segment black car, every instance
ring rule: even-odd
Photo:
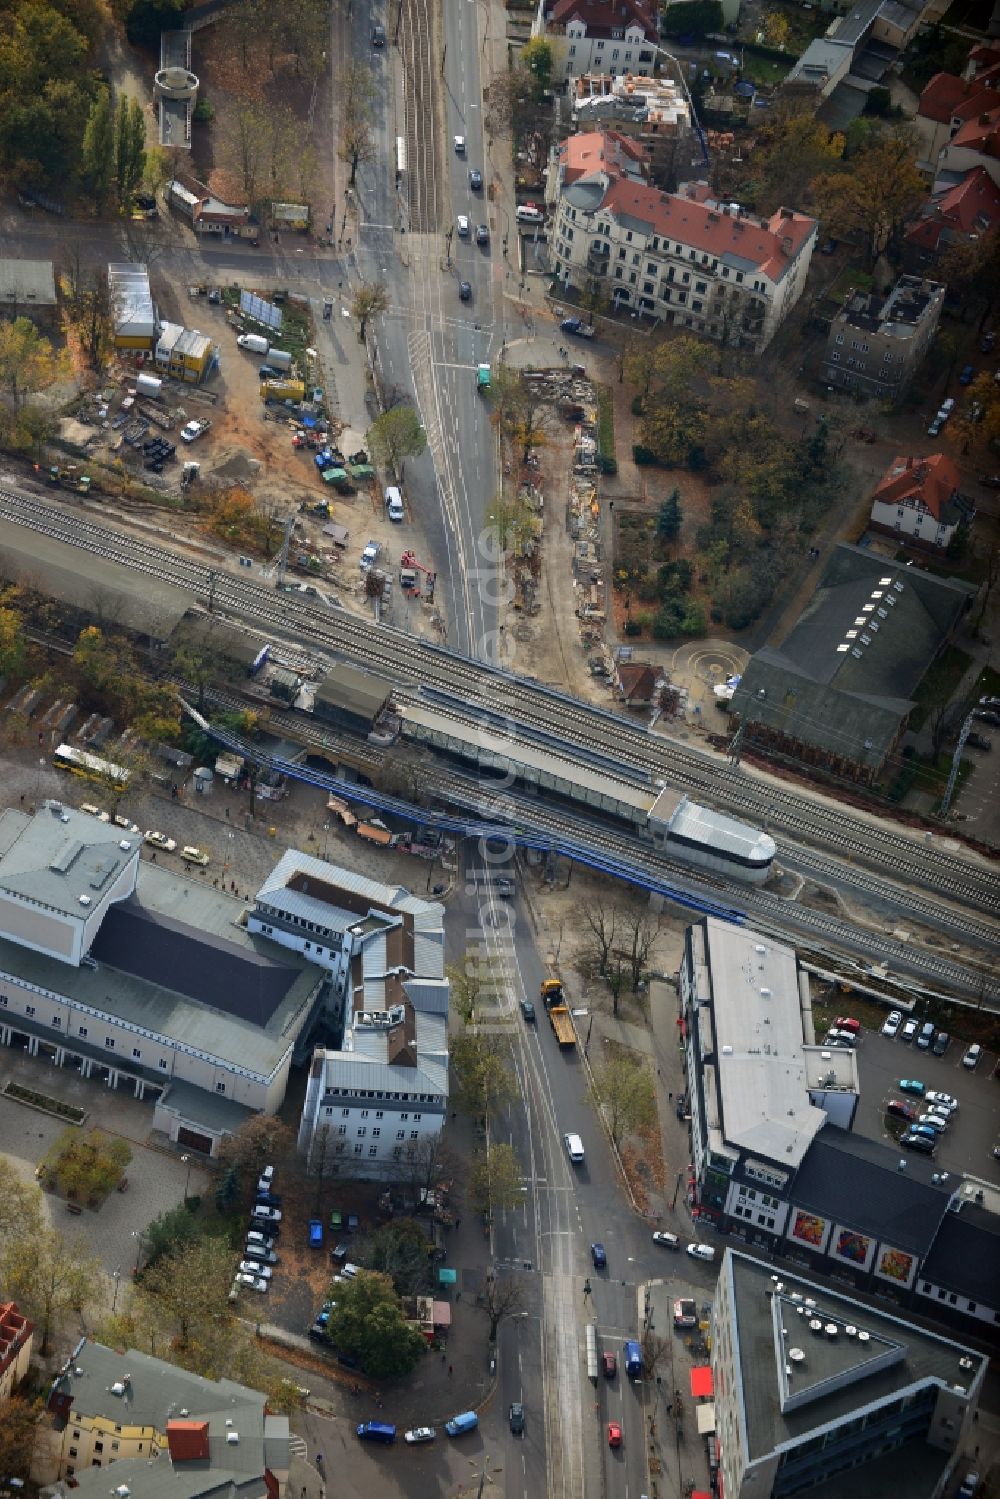
[[[983,751],[991,751],[992,746],[992,742],[988,737],[973,731],[967,735],[966,743],[971,747]]]
[[[471,300],[472,294],[472,290],[471,283],[463,279],[459,284],[459,292],[460,300],[467,302]]]
[[[470,169],[469,174],[469,188],[475,191],[481,191],[483,184],[482,173],[477,169]]]
[[[927,1136],[908,1131],[900,1137],[899,1145],[928,1155],[934,1155],[936,1146],[935,1142]]]
[[[835,251],[837,247],[837,240],[829,238],[820,246],[820,253],[827,256],[832,255]]]
[[[1000,725],[1000,712],[992,708],[980,708],[975,710],[972,717],[995,726]]]
[[[939,1031],[933,1043],[932,1050],[932,1054],[937,1057],[943,1056],[946,1052],[950,1044],[950,1035],[945,1031]]]
[[[373,25],[371,35],[371,43],[373,47],[382,48],[386,45],[386,33],[383,25],[377,23]]]
[[[519,1435],[523,1434],[525,1427],[525,1419],[523,1405],[521,1402],[514,1402],[510,1404],[509,1413],[509,1422],[511,1433]]]
[[[533,1002],[523,998],[520,1003],[522,1014],[526,1022],[531,1023],[535,1023],[535,1008]]]
[[[282,1199],[280,1194],[269,1192],[257,1192],[255,1199],[255,1205],[267,1207],[280,1208],[282,1204]]]

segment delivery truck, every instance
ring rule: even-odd
[[[250,352],[265,356],[269,351],[269,342],[267,338],[257,334],[240,334],[237,338],[238,346]]]
[[[576,1036],[569,1009],[566,1003],[562,984],[560,980],[553,978],[543,981],[540,990],[540,996],[545,1006],[555,1036],[560,1047],[570,1047],[576,1045]]]

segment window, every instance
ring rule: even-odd
[[[135,1059],[141,1059],[141,1052],[140,1048],[134,1047],[132,1049],[132,1057]]]
[[[420,1131],[414,1130],[410,1132],[410,1139],[415,1140],[419,1138]]]
[[[396,1146],[393,1150],[393,1159],[398,1160],[402,1158],[403,1151],[401,1146]]]
[[[414,1122],[418,1122],[421,1120],[422,1116],[420,1113],[414,1113],[413,1118]]]
[[[165,1071],[168,1069],[168,1063],[166,1059],[160,1058],[158,1061],[158,1066],[160,1070]]]
[[[347,1125],[341,1124],[338,1128],[338,1136],[346,1136],[347,1130]]]
[[[28,1017],[33,1017],[36,1012],[36,1007],[32,1005],[27,1005],[25,1009],[25,1015]]]
[[[94,1451],[99,1453],[103,1453],[104,1448],[103,1441],[97,1439],[94,1443]]]
[[[407,1121],[409,1118],[409,1114],[405,1112],[401,1112],[399,1116],[401,1121]]]
[[[405,1131],[399,1129],[396,1133],[396,1139],[401,1142],[405,1137]]]
[[[342,1111],[342,1117],[347,1118],[350,1114],[350,1109],[345,1107]]]
[[[74,1446],[69,1447],[69,1456],[74,1458],[78,1456],[78,1449]]]
[[[365,1118],[369,1117],[369,1109],[362,1109],[360,1115],[361,1118]]]
[[[119,1441],[113,1440],[111,1443],[111,1449],[113,1453],[119,1451],[120,1445]]]
[[[106,1036],[104,1042],[106,1049],[115,1049],[115,1038]]]
[[[361,1139],[365,1137],[367,1132],[367,1128],[363,1126],[358,1128],[357,1133],[357,1138]]]
[[[373,1145],[369,1147],[369,1157],[377,1157],[378,1153],[378,1145]]]
[[[384,1111],[378,1110],[380,1111],[376,1111],[376,1118],[381,1120],[384,1116]]]
[[[380,1127],[374,1127],[372,1130],[372,1134],[373,1138],[380,1136],[381,1132]]]
[[[359,1155],[363,1153],[364,1146],[359,1143],[355,1145],[354,1151],[355,1155]]]
[[[52,1027],[57,1028],[61,1028],[61,1017],[58,1015],[53,1015],[51,1022]]]
[[[216,1083],[215,1090],[217,1094],[226,1094],[226,1083],[221,1081]]]

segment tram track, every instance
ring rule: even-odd
[[[697,799],[744,819],[768,824],[770,831],[838,854],[872,869],[938,892],[985,913],[1000,914],[1000,887],[995,870],[911,837],[773,784],[765,784],[702,753],[662,738],[608,710],[584,704],[553,688],[512,674],[352,614],[277,595],[253,581],[213,569],[124,530],[114,529],[79,510],[63,510],[37,496],[0,488],[0,517],[187,591],[204,604],[212,593],[214,611],[251,621],[269,637],[292,638],[301,649],[346,660],[382,673],[405,694],[430,685],[461,700],[473,714],[484,710],[507,719],[515,737],[520,726],[529,742],[533,722],[566,741],[566,753],[614,753],[624,768],[689,789]]]

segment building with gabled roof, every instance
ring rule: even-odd
[[[902,738],[920,681],[954,634],[975,593],[971,585],[876,556],[864,548],[839,543],[828,560],[813,595],[780,647],[763,647],[749,659],[731,702],[731,710],[745,726],[745,741],[772,753],[861,781],[873,782]]]
[[[70,1499],[74,1495],[105,1499],[109,1492],[144,1499],[284,1499],[290,1465],[289,1417],[268,1412],[266,1395],[227,1379],[211,1380],[134,1349],[112,1349],[82,1337],[54,1379],[48,1395],[46,1415],[37,1437],[32,1475],[47,1499]]]
[[[729,1499],[763,1499],[809,1491],[819,1499],[838,1499],[846,1493],[938,1496],[971,1443],[988,1362],[981,1353],[819,1283],[784,1270],[776,1275],[770,1264],[743,1252],[725,1251],[712,1311],[715,1428],[721,1489]]]
[[[8,1399],[27,1376],[32,1353],[34,1324],[23,1315],[14,1300],[0,1302],[0,1400]]]
[[[962,123],[941,149],[937,164],[936,179],[953,181],[980,166],[996,185],[1000,186],[1000,99],[995,90],[989,90],[990,100],[983,103],[975,115]]]
[[[976,118],[982,111],[995,107],[1000,100],[996,90],[996,83],[988,76],[982,79],[962,78],[944,72],[933,75],[921,92],[914,127],[919,145],[918,167],[935,176],[941,151],[966,121]]]
[[[961,525],[970,526],[976,513],[973,501],[961,493],[959,472],[953,461],[941,452],[923,457],[899,456],[892,461],[874,491],[871,513],[871,528],[889,535],[910,545],[934,552],[945,551]]]
[[[932,269],[941,255],[955,246],[973,245],[1000,225],[1000,188],[982,167],[977,167],[955,182],[934,191],[905,229],[903,246],[906,267],[913,273],[923,274]]]
[[[227,202],[190,174],[179,173],[166,184],[169,204],[189,220],[196,233],[218,235],[224,238],[234,237],[256,239],[259,232],[258,226],[251,222],[248,205]]]
[[[574,134],[553,149],[554,198],[564,188],[580,178],[602,168],[620,177],[640,183],[645,182],[648,155],[642,146],[615,130],[605,128]]]
[[[766,347],[802,294],[817,235],[817,220],[781,207],[766,220],[756,220],[736,205],[717,203],[704,183],[689,184],[673,195],[616,173],[605,166],[580,177],[561,190],[550,246],[554,274],[565,287],[580,291],[594,284],[618,307],[627,307],[671,327],[690,329],[727,344],[759,352]]]
[[[539,0],[531,35],[545,37],[553,47],[553,80],[561,83],[564,79],[595,71],[615,74],[630,73],[640,75],[653,74],[656,63],[656,47],[659,43],[656,7],[647,0]]]

